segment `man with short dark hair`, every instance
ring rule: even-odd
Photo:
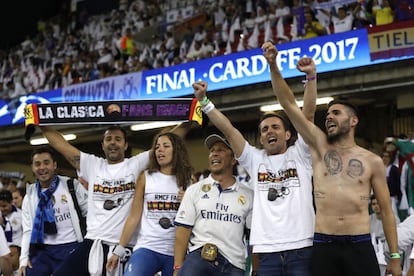
[[[314,191],[316,214],[314,242],[312,256],[312,273],[319,276],[344,275],[380,275],[378,263],[371,242],[368,208],[371,191],[373,191],[381,209],[381,215],[386,239],[390,249],[391,262],[386,270],[394,276],[401,275],[400,255],[398,249],[395,218],[391,207],[391,202],[386,180],[383,162],[379,156],[357,145],[355,141],[355,130],[359,120],[356,108],[350,102],[335,100],[329,103],[325,121],[326,133],[305,117],[297,104],[293,93],[280,73],[276,60],[278,52],[275,46],[271,43],[265,42],[262,47],[263,53],[270,67],[271,78],[273,90],[279,101],[295,127],[309,146],[312,159]],[[303,68],[313,67],[313,61],[309,58],[302,58]]]
[[[66,141],[59,132],[50,127],[44,126],[40,128],[51,146],[61,153],[78,172],[81,177],[88,183],[88,199],[87,232],[85,239],[68,257],[61,268],[53,275],[57,276],[68,275],[105,275],[108,252],[113,250],[119,242],[123,227],[129,213],[134,196],[136,180],[140,173],[148,167],[150,150],[140,153],[127,159],[125,153],[128,147],[126,131],[120,125],[110,125],[104,133],[101,145],[105,158],[81,151]],[[186,122],[171,130],[182,137],[189,131],[191,124]],[[131,253],[136,240],[138,232],[136,230],[127,245]],[[118,265],[119,270],[111,272],[122,274],[123,265]],[[118,260],[125,263],[126,259]]]
[[[70,253],[83,239],[77,211],[68,186],[69,177],[58,175],[56,174],[57,164],[55,153],[51,147],[47,146],[41,146],[33,150],[31,157],[31,164],[32,170],[36,178],[36,182],[27,186],[26,194],[23,200],[22,215],[23,234],[21,247],[20,266],[19,275],[50,275],[55,273]],[[83,186],[74,181],[74,188],[77,200],[83,216],[87,214],[87,192]]]
[[[254,189],[254,204],[252,218],[252,227],[250,235],[250,243],[253,247],[253,251],[258,257],[258,275],[268,276],[279,275],[290,275],[311,276],[311,257],[315,214],[312,201],[312,169],[309,148],[300,136],[295,142],[295,135],[288,120],[281,114],[273,112],[264,114],[260,120],[258,129],[259,133],[260,143],[263,149],[259,149],[247,142],[243,136],[206,96],[207,88],[207,82],[199,81],[193,84],[194,94],[202,106],[202,111],[208,116],[210,120],[225,136],[229,142],[240,165],[245,168],[251,177],[252,189]],[[297,68],[306,73],[308,82],[305,87],[303,112],[309,120],[313,122],[316,105],[316,69],[314,65],[303,69],[299,63]]]

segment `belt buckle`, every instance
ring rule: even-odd
[[[218,249],[216,245],[210,243],[206,243],[202,248],[201,255],[202,259],[209,261],[215,261],[217,257],[218,251]]]

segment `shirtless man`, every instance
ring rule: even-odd
[[[314,193],[316,209],[316,218],[312,265],[313,275],[323,276],[328,275],[380,275],[376,257],[371,242],[368,206],[372,189],[381,208],[384,231],[390,250],[391,262],[386,270],[394,276],[402,274],[398,249],[395,219],[393,214],[382,161],[380,157],[356,145],[354,137],[358,119],[356,109],[349,103],[338,101],[334,101],[329,104],[325,124],[327,135],[314,124],[307,120],[296,103],[294,95],[283,78],[277,66],[276,59],[278,52],[273,43],[265,42],[262,47],[264,56],[270,67],[272,87],[277,97],[293,124],[310,148],[313,167]],[[298,63],[298,70],[303,71],[312,63],[312,59],[304,57]],[[358,169],[349,169],[358,163]]]

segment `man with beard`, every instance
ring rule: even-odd
[[[400,255],[398,249],[395,219],[393,213],[383,165],[381,158],[370,151],[356,145],[354,135],[359,120],[356,109],[353,105],[344,101],[334,100],[329,104],[325,122],[326,134],[314,124],[307,120],[296,103],[294,95],[283,78],[276,63],[277,51],[276,47],[271,43],[265,42],[262,47],[263,53],[270,67],[272,85],[274,93],[295,127],[309,146],[311,152],[313,168],[314,194],[316,210],[316,217],[312,265],[313,275],[323,276],[328,275],[380,275],[378,263],[371,241],[368,207],[372,190],[380,206],[384,231],[390,250],[391,261],[386,271],[394,276],[401,275]],[[303,67],[309,66],[313,63],[311,59],[305,57]],[[352,169],[354,164],[358,164],[357,169]]]
[[[146,151],[129,158],[125,156],[128,145],[126,130],[118,125],[113,125],[108,127],[104,133],[101,145],[106,158],[103,158],[83,152],[67,142],[59,132],[50,127],[45,126],[41,127],[43,134],[54,148],[63,155],[78,172],[81,177],[88,183],[88,199],[87,232],[85,239],[66,259],[59,271],[55,272],[55,276],[70,275],[104,275],[108,252],[112,251],[119,242],[123,227],[129,213],[135,190],[135,185],[138,175],[148,167],[150,151]],[[182,124],[171,131],[182,137],[188,132],[191,122]],[[137,237],[137,230],[126,245],[130,252],[124,255],[129,257]],[[125,263],[126,259],[118,261]],[[117,272],[122,274],[122,270]]]

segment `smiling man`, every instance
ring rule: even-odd
[[[52,128],[45,126],[41,127],[42,132],[49,142],[51,146],[64,156],[88,184],[88,199],[87,232],[85,239],[68,257],[60,269],[53,275],[58,276],[69,275],[105,275],[106,271],[107,254],[109,250],[113,250],[119,242],[123,227],[129,213],[134,196],[136,181],[141,172],[148,168],[150,151],[143,152],[128,158],[125,154],[128,147],[127,131],[119,125],[111,125],[104,132],[101,145],[105,158],[84,152],[67,142],[59,132]],[[191,127],[191,122],[183,122],[171,131],[183,138]],[[126,244],[131,251],[137,239],[137,230]],[[123,265],[119,265],[117,273],[122,274]],[[125,263],[126,259],[119,261]],[[105,252],[102,257],[101,251]]]
[[[194,94],[201,104],[203,112],[208,116],[210,120],[227,138],[239,163],[248,173],[251,177],[252,188],[254,192],[254,201],[250,239],[250,243],[253,247],[253,253],[258,254],[258,275],[292,275],[309,276],[311,271],[310,263],[314,223],[315,216],[312,203],[312,170],[309,149],[300,136],[295,143],[293,131],[287,118],[281,114],[273,112],[264,114],[260,119],[258,127],[261,149],[249,144],[243,136],[206,96],[207,88],[207,82],[200,81],[193,84]],[[305,90],[303,112],[308,119],[313,121],[316,105],[316,67],[305,67],[308,80]]]
[[[22,219],[23,233],[21,247],[20,266],[19,275],[49,275],[54,274],[69,254],[83,238],[76,209],[67,184],[68,177],[56,175],[57,163],[54,150],[48,146],[43,146],[34,149],[31,156],[32,160],[32,170],[36,178],[36,183],[27,186],[27,192],[24,198],[22,208]],[[79,205],[83,215],[86,215],[87,209],[87,191],[76,180],[74,187]]]
[[[206,138],[205,143],[209,150],[209,167],[211,174],[206,178],[188,188],[177,213],[175,221],[176,229],[176,236],[174,254],[174,275],[186,276],[199,275],[210,276],[231,275],[244,275],[246,264],[246,245],[244,241],[244,231],[246,227],[250,229],[253,200],[253,192],[243,184],[238,182],[233,174],[233,169],[237,162],[234,158],[234,154],[228,142],[218,135],[213,134]],[[190,253],[186,255],[188,243]]]

